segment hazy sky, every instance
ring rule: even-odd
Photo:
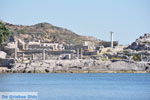
[[[47,22],[57,26],[63,27],[69,29],[78,34],[90,36],[94,36],[100,39],[105,40],[110,40],[110,36],[109,32],[111,31],[115,32],[115,34],[114,39],[119,41],[119,43],[124,44],[129,44],[132,42],[142,34],[150,32],[150,0],[0,0],[0,19],[11,23],[14,24],[30,25],[35,24],[41,22]]]

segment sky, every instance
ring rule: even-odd
[[[14,24],[21,25],[31,25],[43,22],[47,22],[56,26],[63,27],[68,29],[78,34],[88,36],[93,36],[99,39],[103,40],[110,41],[110,31],[114,32],[114,40],[119,41],[119,44],[123,44],[125,45],[129,44],[133,42],[140,36],[144,35],[144,33],[150,33],[150,0],[0,0],[0,19],[7,22]]]

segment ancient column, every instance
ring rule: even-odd
[[[22,46],[23,44],[23,50],[25,50],[25,44],[23,42]]]
[[[79,49],[77,49],[77,59],[79,59]]]
[[[22,53],[22,59],[24,59],[24,53]]]
[[[45,50],[43,48],[42,56],[42,60],[45,60]]]
[[[68,57],[69,61],[71,58],[71,54],[69,54]]]
[[[14,57],[16,60],[17,58],[17,48],[15,48]]]
[[[18,46],[18,40],[15,40],[15,44],[16,48],[20,48]]]
[[[25,50],[28,50],[28,44],[26,42],[25,46]]]
[[[142,62],[143,62],[143,58],[142,54],[140,55],[141,61]]]
[[[110,32],[111,38],[110,36],[111,44],[111,48],[113,48],[113,32]]]
[[[32,54],[32,60],[34,60],[34,54]]]
[[[82,47],[80,50],[80,59],[82,59],[82,54],[83,56],[82,51]]]

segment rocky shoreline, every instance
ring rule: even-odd
[[[150,63],[141,62],[137,62],[119,61],[106,61],[92,60],[86,60],[81,59],[77,60],[45,60],[35,61],[29,62],[31,61],[18,62],[14,63],[13,67],[10,69],[4,67],[0,69],[0,73],[150,73]]]

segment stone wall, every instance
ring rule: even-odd
[[[111,47],[111,42],[110,42],[103,41],[98,44],[101,45],[105,47]],[[114,41],[113,44],[114,46],[118,46],[118,41]]]

